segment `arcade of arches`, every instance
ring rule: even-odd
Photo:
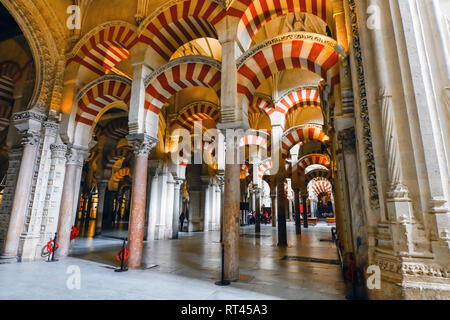
[[[129,268],[140,268],[148,241],[172,241],[182,233],[223,231],[225,278],[238,281],[240,265],[239,246],[241,227],[251,224],[257,235],[265,222],[275,233],[278,251],[288,246],[287,225],[295,225],[295,237],[314,228],[315,223],[335,225],[337,243],[345,267],[353,263],[363,271],[373,264],[381,269],[381,290],[367,290],[371,299],[450,299],[450,183],[449,169],[450,84],[450,6],[448,1],[322,0],[147,0],[129,1],[107,0],[0,0],[0,262],[41,260],[42,247],[57,234],[57,258],[71,256],[71,232],[74,225],[86,236],[97,236],[118,228],[128,234]]]

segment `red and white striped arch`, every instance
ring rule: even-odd
[[[197,62],[193,61],[189,63],[189,59],[180,58],[179,63],[175,63],[161,72],[157,72],[157,76],[150,80],[146,88],[146,94],[145,109],[158,115],[162,107],[172,95],[188,87],[192,87],[201,86],[213,89],[220,98],[221,80],[221,74],[219,65]],[[205,58],[206,61],[213,59]],[[172,62],[178,62],[176,59]]]
[[[315,178],[309,183],[308,188],[308,192],[316,197],[317,197],[321,194],[327,194],[330,198],[332,195],[333,188],[330,181],[324,178]]]
[[[67,60],[67,64],[75,62],[100,75],[102,75],[116,66],[120,62],[129,58],[131,48],[138,43],[139,40],[133,26],[122,22],[116,24],[102,27],[99,31],[95,31],[95,33],[87,35],[86,39],[81,41],[84,44],[75,48],[73,57]]]
[[[78,108],[75,121],[78,123],[82,123],[89,126],[92,126],[97,116],[102,109],[115,102],[122,101],[128,105],[130,100],[131,92],[131,84],[129,80],[118,76],[107,77],[107,76],[99,79],[82,91],[82,95],[78,101]]]
[[[267,150],[268,146],[268,140],[266,137],[256,134],[248,134],[240,139],[240,147],[250,146],[254,146],[262,148]]]
[[[330,30],[334,30],[333,8],[332,1],[328,0],[235,0],[228,10],[229,15],[240,18],[237,31],[237,38],[243,49],[248,50],[257,31],[261,29],[264,24],[279,16],[294,12],[302,12],[312,14],[323,20],[328,26]]]
[[[323,178],[329,180],[329,179],[331,175],[330,171],[325,168],[321,168],[323,169],[318,169],[312,170],[306,174],[305,179],[307,185],[308,183],[314,179],[319,178]]]
[[[329,167],[331,163],[328,155],[320,154],[310,154],[303,157],[298,161],[297,165],[299,170],[304,170],[308,167],[312,165],[321,165],[327,167]]]
[[[322,125],[307,124],[303,125],[297,126],[289,130],[283,135],[281,143],[282,151],[282,157],[286,159],[289,155],[290,150],[296,145],[300,143],[304,143],[310,140],[317,140],[323,143],[329,142],[330,138],[324,133]]]
[[[266,175],[267,171],[271,170],[273,166],[273,164],[272,160],[267,160],[259,165],[257,171],[258,169],[258,179],[261,179]]]
[[[320,94],[318,89],[298,89],[300,90],[293,91],[287,94],[280,99],[275,105],[275,110],[283,115],[287,115],[290,111],[296,107],[321,106],[320,99]]]
[[[171,124],[171,126],[177,125],[191,131],[194,129],[194,123],[197,121],[208,120],[212,120],[216,122],[216,125],[220,120],[220,113],[218,109],[217,105],[209,102],[195,102],[182,110],[179,115]]]
[[[169,61],[171,57],[179,47],[195,39],[206,37],[217,38],[217,33],[214,26],[226,16],[226,12],[222,6],[215,2],[208,0],[197,0],[199,1],[188,0],[182,1],[179,0],[175,1],[171,1],[157,12],[144,21],[142,31],[139,36],[139,40],[147,44],[166,61]]]
[[[258,110],[262,110],[263,111],[270,117],[274,110],[272,100],[271,102],[267,96],[267,98],[259,96],[255,96],[252,102],[249,107],[249,112],[258,112]]]
[[[332,88],[339,83],[339,73],[338,54],[331,45],[326,42],[323,43],[303,38],[293,39],[286,37],[281,37],[276,41],[267,41],[257,46],[254,53],[249,57],[238,63],[238,80],[237,89],[242,100],[242,104],[244,108],[249,106],[255,92],[264,81],[280,71],[292,69],[305,69],[320,75],[329,85]]]

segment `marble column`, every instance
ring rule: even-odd
[[[59,245],[59,249],[57,250],[55,255],[59,258],[63,258],[68,256],[70,248],[70,234],[74,222],[73,217],[74,215],[73,210],[75,206],[74,203],[74,193],[77,187],[81,182],[79,171],[81,171],[85,160],[88,154],[85,149],[77,146],[70,145],[68,147],[66,167],[63,190],[60,209],[57,233],[57,241]]]
[[[255,205],[255,233],[260,233],[261,231],[261,189],[258,187],[256,187],[255,189],[254,187]]]
[[[240,164],[226,164],[225,169],[224,203],[223,220],[223,240],[225,251],[225,279],[232,281],[237,281],[239,278],[239,245],[240,223]]]
[[[174,199],[173,210],[172,231],[172,239],[178,239],[179,225],[179,220],[181,212],[181,186],[185,180],[177,178],[175,179],[174,190]]]
[[[167,187],[167,191],[165,199],[166,206],[165,211],[160,214],[165,215],[165,225],[164,240],[172,239],[173,235],[174,213],[174,193],[176,181],[175,180],[170,172],[168,172],[168,179],[166,183]]]
[[[98,194],[98,202],[96,220],[96,227],[95,234],[100,236],[102,229],[103,216],[104,208],[106,190],[108,185],[108,180],[100,180],[97,182]]]
[[[299,235],[301,234],[301,225],[300,212],[299,201],[300,193],[299,189],[294,189],[294,215],[296,231],[296,234]]]
[[[307,196],[302,194],[303,210],[304,228],[308,228],[309,227],[308,220],[308,215],[307,200]]]
[[[201,177],[202,185],[202,196],[203,204],[202,208],[203,214],[203,231],[210,231],[211,229],[212,218],[211,216],[212,212],[211,207],[211,189],[210,178],[207,176],[203,177]]]
[[[214,189],[216,205],[215,208],[214,218],[213,229],[215,231],[219,231],[221,223],[220,224],[221,218],[222,198],[222,193],[220,187],[220,185],[216,184]]]
[[[150,198],[148,211],[147,215],[148,219],[147,240],[155,240],[156,233],[155,233],[158,216],[160,201],[161,197],[159,185],[160,185],[159,180],[160,175],[159,173],[159,169],[155,169],[155,171],[150,174],[151,183],[150,186]]]
[[[40,144],[41,134],[41,127],[42,123],[38,118],[31,114],[24,113],[17,115],[19,123],[15,124],[22,136],[23,151],[14,194],[6,239],[2,259],[16,258],[18,252],[20,237],[22,233],[29,203],[37,152]]]
[[[146,135],[132,135],[127,137],[130,142],[133,146],[135,158],[133,172],[132,185],[131,208],[128,235],[128,246],[130,254],[128,265],[129,268],[139,268],[142,263],[143,242],[145,225],[145,216],[146,194],[147,179],[148,157],[150,152],[156,145],[157,141],[156,139]]]
[[[271,194],[271,207],[272,223],[272,227],[276,227],[277,225],[277,195],[275,194]]]
[[[284,180],[282,177],[278,177],[277,182],[277,204],[278,210],[277,214],[278,228],[278,246],[285,247],[287,246],[287,240],[286,219],[284,203],[285,194],[284,191]]]

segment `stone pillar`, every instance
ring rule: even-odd
[[[202,187],[200,179],[201,169],[201,165],[193,165],[191,170],[197,174],[191,176],[188,182],[190,183],[189,188],[189,223],[188,232],[198,232],[202,230],[201,226],[202,220],[202,208],[204,205],[202,202]]]
[[[221,203],[219,215],[220,241],[222,244],[223,240],[223,219],[224,215],[225,199],[225,179],[223,174],[217,176],[219,182],[220,196],[220,201]]]
[[[8,169],[6,177],[5,188],[3,193],[3,197],[1,205],[0,216],[0,252],[3,252],[10,218],[12,205],[14,199],[14,195],[18,173],[20,166],[22,155],[22,147],[15,147],[8,150]],[[0,254],[0,260],[2,257]]]
[[[255,187],[254,189],[255,209],[255,233],[260,233],[261,231],[261,190],[259,187]]]
[[[293,221],[294,220],[293,217],[293,202],[290,200],[288,200],[288,204],[289,206],[288,211],[289,209],[288,213],[289,211],[289,221]]]
[[[36,160],[41,137],[42,115],[29,112],[24,113],[17,114],[12,117],[15,122],[15,127],[18,129],[22,136],[23,153],[15,189],[6,239],[2,258],[6,259],[11,258],[17,258],[20,238],[24,227],[25,219],[29,205],[29,201],[30,197]]]
[[[284,203],[285,198],[284,189],[284,178],[282,177],[278,177],[277,180],[277,204],[278,210],[277,214],[278,228],[278,246],[285,247],[287,246],[287,240],[286,219]]]
[[[277,201],[277,186],[274,178],[271,178],[271,205],[272,223],[272,227],[276,227],[277,225],[277,214],[278,210]]]
[[[155,234],[157,219],[158,219],[159,205],[161,201],[161,197],[159,187],[159,169],[155,169],[155,171],[150,174],[151,183],[150,186],[150,199],[148,211],[147,215],[148,219],[147,240],[155,240]]]
[[[63,258],[68,256],[70,248],[70,235],[74,220],[73,218],[75,214],[73,210],[78,207],[74,203],[74,193],[77,187],[81,182],[81,173],[84,162],[88,154],[85,149],[77,146],[70,145],[68,147],[66,167],[63,190],[60,209],[57,233],[57,240],[60,248],[56,252],[56,256],[59,258]]]
[[[175,179],[174,190],[174,199],[173,210],[172,231],[172,239],[178,239],[179,225],[179,220],[181,212],[180,210],[181,208],[181,186],[185,180],[177,178]]]
[[[133,146],[135,155],[133,172],[132,185],[131,208],[128,235],[128,246],[130,255],[128,264],[129,268],[139,268],[142,263],[142,256],[145,221],[145,213],[147,177],[148,157],[151,150],[156,146],[157,140],[149,136],[141,134],[142,135],[132,135],[127,137]]]
[[[100,180],[97,182],[98,196],[98,202],[96,220],[96,227],[95,234],[100,236],[102,229],[103,216],[104,208],[106,190],[108,185],[108,180]]]
[[[300,190],[298,189],[294,189],[294,215],[296,231],[296,234],[299,235],[301,234],[301,228],[300,209],[299,204]]]
[[[226,135],[226,148],[227,152],[225,164],[224,200],[223,205],[223,218],[222,237],[224,249],[224,272],[226,280],[235,281],[239,280],[239,243],[240,221],[240,164],[236,156],[238,153],[239,143],[233,133],[233,137]],[[217,27],[219,40],[222,46],[222,54],[221,103],[221,117],[222,123],[218,125],[218,129],[222,130],[231,129],[246,129],[248,126],[248,116],[246,110],[242,105],[238,105],[237,87],[237,67],[235,59],[237,55],[236,49],[235,38],[237,23],[237,18],[227,16],[219,22]]]
[[[164,212],[161,213],[166,216],[165,217],[165,225],[164,240],[171,239],[172,239],[173,235],[174,213],[174,193],[176,181],[175,180],[170,172],[168,172],[167,189],[166,197],[165,200],[166,204],[166,208]]]
[[[41,236],[41,230],[45,228],[45,224],[42,223],[44,211],[46,206],[46,199],[52,158],[51,145],[55,142],[59,126],[56,122],[51,121],[47,121],[42,124],[43,128],[42,135],[39,148],[37,149],[36,162],[34,167],[33,180],[31,188],[30,201],[30,206],[28,210],[25,219],[24,227],[20,239],[18,254],[20,261],[31,261],[41,256],[41,250],[38,246]],[[54,233],[51,237],[54,238]]]
[[[308,228],[309,227],[308,220],[308,215],[307,198],[306,193],[302,193],[303,210],[304,228]],[[312,212],[312,207],[311,210]]]
[[[232,281],[237,281],[239,278],[239,253],[240,213],[240,191],[238,186],[240,185],[240,164],[226,164],[225,175],[225,192],[223,220],[223,240],[225,248],[225,279]]]
[[[357,164],[358,159],[356,153],[355,129],[353,127],[340,131],[338,135],[339,146],[342,153],[342,167],[344,175],[344,193],[346,202],[345,204],[348,209],[348,213],[349,217],[345,217],[349,220],[350,238],[352,241],[352,247],[356,259],[357,265],[362,267],[366,264],[368,251],[367,236],[366,232],[367,228],[365,220],[361,196],[362,192],[360,189],[359,178],[359,174]]]
[[[221,219],[222,201],[222,197],[223,195],[221,191],[220,185],[216,184],[215,187],[215,198],[216,203],[214,217],[213,230],[215,231],[219,231],[221,226]]]
[[[41,234],[40,241],[37,248],[42,248],[55,234],[57,231],[59,215],[63,190],[66,166],[66,162],[67,146],[59,140],[54,144],[51,145],[51,169],[49,174],[46,198],[46,206],[44,210],[41,225]]]
[[[210,231],[211,229],[212,218],[211,216],[212,212],[211,207],[211,192],[210,178],[207,176],[203,176],[205,177],[201,177],[202,185],[202,193],[203,203],[202,207],[203,223],[203,231]]]

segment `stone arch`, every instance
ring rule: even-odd
[[[140,41],[148,45],[161,57],[163,62],[169,61],[172,55],[178,48],[187,43],[198,38],[208,37],[217,39],[217,32],[214,26],[218,23],[226,16],[226,12],[222,6],[216,2],[208,0],[199,1],[183,0],[172,0],[161,7],[143,21],[139,30],[139,37]]]
[[[258,166],[258,179],[263,179],[267,172],[271,170],[273,166],[273,161],[270,159],[268,159],[264,161]]]
[[[84,146],[88,144],[90,140],[90,133],[97,120],[109,106],[119,103],[128,106],[131,94],[131,82],[122,76],[106,76],[99,78],[86,86],[79,92],[76,98],[75,132],[74,141],[75,139],[75,144]]]
[[[280,119],[284,126],[286,120],[290,114],[294,112],[299,108],[312,107],[321,107],[320,94],[318,88],[298,88],[287,93],[283,95],[283,96],[280,100],[276,102],[274,112],[277,113],[276,117]]]
[[[39,0],[35,1],[15,0],[1,0],[3,4],[20,27],[26,39],[32,54],[35,68],[35,84],[33,93],[26,109],[33,107],[44,113],[47,109],[58,110],[61,103],[63,83],[65,58],[63,50],[59,49],[64,47],[66,29],[48,8],[46,3]]]
[[[192,131],[194,127],[194,122],[197,121],[208,120],[206,119],[212,120],[217,124],[220,120],[220,112],[218,106],[213,103],[206,101],[196,101],[183,108],[179,113],[178,117],[172,121],[171,126],[177,125],[190,131]]]
[[[148,134],[154,136],[157,131],[155,127],[156,119],[160,113],[161,109],[171,96],[185,88],[202,86],[214,90],[218,97],[220,97],[221,83],[221,64],[217,61],[211,58],[190,56],[173,60],[151,74],[146,78],[144,82],[146,89],[146,97],[144,105],[145,115],[145,129]]]
[[[331,183],[328,179],[322,178],[316,178],[312,180],[311,180],[308,185],[308,193],[312,194],[313,195],[317,198],[320,194],[327,194],[330,198],[332,197],[333,187]]]
[[[330,141],[330,139],[323,130],[323,126],[314,124],[304,124],[292,128],[285,132],[282,138],[281,144],[282,150],[282,157],[286,159],[289,155],[289,151],[296,145],[300,143],[304,143],[310,140],[317,140],[323,143]]]
[[[311,14],[317,16],[326,23],[330,30],[334,30],[333,3],[329,0],[235,0],[227,11],[229,15],[240,18],[237,30],[237,39],[244,50],[245,51],[249,49],[253,39],[257,32],[268,22],[279,16],[294,12],[299,12]]]
[[[237,62],[238,74],[238,81],[237,88],[240,104],[244,111],[247,110],[255,92],[264,81],[280,71],[295,69],[304,69],[319,75],[326,81],[333,92],[334,86],[339,84],[339,57],[334,48],[337,42],[329,37],[303,32],[299,33],[290,33],[261,43],[255,46],[241,57]]]
[[[107,71],[111,71],[118,63],[129,58],[131,49],[137,44],[139,40],[136,33],[136,27],[124,21],[111,21],[98,26],[81,38],[72,50],[70,57],[67,61],[67,65],[73,63],[77,63],[85,67],[98,75],[104,75]]]
[[[320,154],[310,154],[303,157],[298,161],[297,165],[299,170],[303,171],[308,167],[312,165],[321,165],[328,168],[331,164],[330,158],[328,155]]]

